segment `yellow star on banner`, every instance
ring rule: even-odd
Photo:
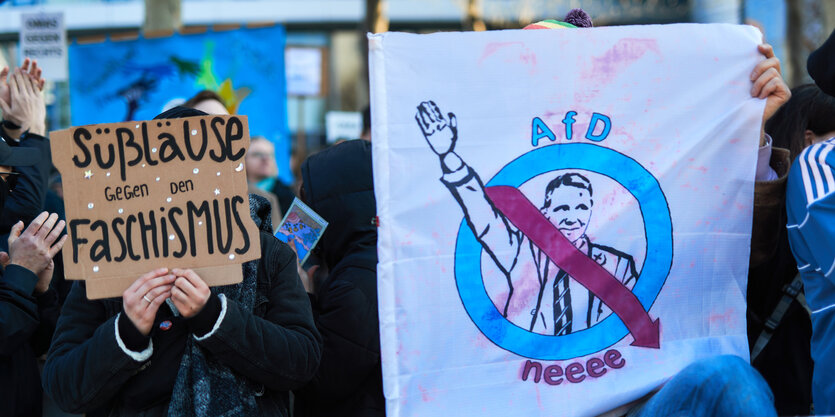
[[[218,95],[222,98],[227,109],[232,114],[236,114],[241,103],[251,92],[251,89],[244,87],[236,89],[233,88],[231,79],[227,78],[221,84],[217,91]]]

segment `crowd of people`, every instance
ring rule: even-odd
[[[261,257],[244,264],[242,283],[210,288],[195,270],[162,266],[139,277],[118,299],[88,300],[84,281],[64,281],[60,252],[66,240],[61,183],[52,166],[46,127],[42,72],[35,61],[25,60],[20,67],[0,71],[0,235],[0,416],[42,416],[44,396],[66,412],[97,416],[377,416],[385,416],[377,303],[377,229],[370,138],[343,142],[296,162],[298,184],[285,184],[277,178],[274,144],[265,138],[254,136],[245,159],[252,217],[260,231]],[[646,398],[609,413],[614,416],[699,415],[799,415],[835,413],[835,365],[828,356],[835,348],[835,286],[831,278],[835,265],[835,229],[828,221],[835,211],[835,156],[830,152],[835,145],[835,34],[809,58],[808,69],[815,82],[789,90],[782,77],[780,63],[768,44],[758,47],[763,59],[751,72],[751,96],[766,100],[757,166],[747,296],[750,364],[737,357],[718,357],[691,365]],[[275,227],[297,196],[330,223],[308,265],[300,265],[292,248],[273,237]],[[228,113],[221,96],[205,90],[179,106],[165,110],[157,120]],[[455,170],[447,153],[439,153],[446,174]],[[577,26],[591,26],[588,16],[570,21]]]

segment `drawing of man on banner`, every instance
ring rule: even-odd
[[[570,276],[536,245],[500,211],[496,207],[488,196],[483,181],[454,151],[457,134],[456,116],[450,112],[447,119],[433,101],[420,103],[415,118],[432,150],[439,156],[443,173],[441,180],[462,208],[467,223],[484,249],[506,278],[509,291],[505,300],[493,300],[504,317],[527,331],[548,335],[565,335],[592,327],[613,312],[598,297]],[[540,212],[552,225],[582,253],[592,259],[628,289],[632,290],[639,276],[633,256],[612,248],[592,243],[586,233],[594,206],[592,182],[579,172],[567,172],[556,177],[547,184]]]

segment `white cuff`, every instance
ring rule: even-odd
[[[227,309],[227,302],[226,298],[224,294],[218,294],[221,304],[221,311],[216,322],[210,332],[209,332],[204,335],[199,337],[193,334],[195,340],[200,341],[207,339],[211,336],[217,331],[221,324],[225,316]]]
[[[151,339],[149,342],[149,346],[144,350],[140,352],[135,352],[128,349],[124,343],[120,336],[119,329],[119,321],[121,313],[116,315],[115,326],[115,335],[116,341],[121,350],[130,357],[134,360],[138,362],[144,362],[148,360],[151,356],[153,352],[153,343]]]

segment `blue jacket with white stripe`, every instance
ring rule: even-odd
[[[811,352],[814,364],[812,396],[817,414],[835,414],[835,360],[835,306],[835,169],[835,137],[826,141],[811,146],[802,151],[792,166],[788,179],[787,192],[788,236],[804,285],[806,298],[812,313],[811,317],[813,330]]]

